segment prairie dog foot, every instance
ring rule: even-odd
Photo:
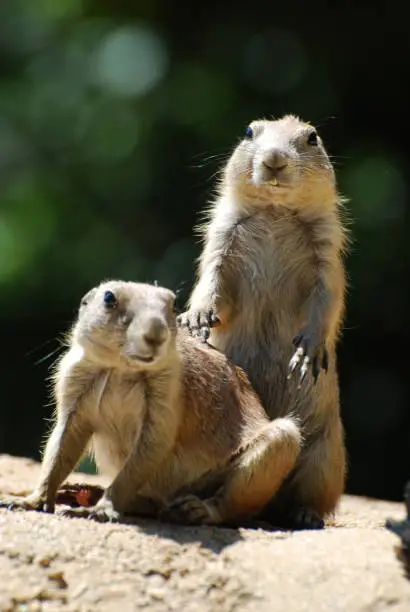
[[[43,497],[36,493],[34,493],[28,496],[18,499],[8,499],[0,500],[0,508],[6,508],[12,511],[20,511],[24,510],[29,511],[40,511],[48,513],[54,513],[55,508],[54,503],[47,502]]]
[[[119,522],[123,516],[119,512],[115,510],[110,500],[105,499],[100,501],[93,507],[82,507],[63,510],[59,515],[72,518],[85,518],[103,523],[106,522]]]
[[[217,524],[221,522],[221,518],[215,505],[212,499],[206,500],[202,500],[194,495],[188,495],[177,498],[170,503],[167,507],[160,511],[159,516],[160,520],[167,522],[193,525],[208,524]]]
[[[316,511],[310,508],[301,506],[297,509],[290,515],[289,519],[289,523],[292,530],[315,530],[324,528],[324,520],[320,517]]]
[[[297,366],[300,365],[300,374],[298,388],[300,388],[303,380],[305,378],[309,365],[311,365],[313,377],[316,384],[321,369],[328,371],[328,352],[324,344],[317,341],[316,335],[307,328],[303,330],[293,339],[293,343],[297,348],[289,363],[289,370],[288,379],[291,378]]]
[[[194,309],[186,311],[177,317],[177,325],[188,330],[189,333],[194,337],[200,337],[205,343],[209,337],[211,328],[216,326],[219,324],[219,320],[213,308],[205,308],[203,309]]]

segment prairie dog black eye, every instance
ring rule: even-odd
[[[112,308],[116,305],[117,301],[117,300],[113,292],[109,291],[107,291],[104,293],[104,297],[103,299],[104,303],[107,307]]]
[[[245,138],[248,139],[252,139],[253,135],[253,131],[251,127],[249,126],[248,126],[245,131]]]
[[[317,133],[315,132],[311,132],[308,137],[307,142],[309,145],[313,146],[317,146],[318,144],[318,140]]]

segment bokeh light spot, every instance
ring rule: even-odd
[[[123,27],[112,31],[104,38],[96,51],[92,65],[92,79],[100,85],[119,95],[126,96],[139,96],[148,92],[164,77],[168,64],[167,50],[162,40],[151,29],[140,27]]]

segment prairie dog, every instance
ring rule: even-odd
[[[201,227],[204,244],[200,258],[196,284],[189,299],[188,310],[178,318],[178,324],[222,351],[237,365],[244,369],[271,419],[294,412],[302,419],[305,442],[296,467],[265,513],[269,520],[289,521],[295,527],[322,527],[325,515],[333,513],[344,488],[346,467],[344,435],[339,412],[339,389],[336,362],[336,347],[344,314],[345,278],[343,258],[347,237],[341,218],[342,200],[337,191],[334,171],[321,139],[314,127],[294,116],[288,115],[278,120],[257,120],[251,123],[223,169],[215,200],[208,211],[208,219]]]
[[[118,520],[128,515],[160,516],[172,522],[217,524],[243,520],[262,508],[294,466],[300,451],[301,437],[297,423],[289,417],[270,422],[243,372],[231,364],[223,354],[204,346],[177,329],[173,307],[175,295],[167,289],[146,284],[112,280],[92,289],[82,299],[77,320],[70,334],[68,350],[59,362],[55,374],[56,422],[46,445],[41,475],[35,491],[28,497],[14,504],[27,509],[44,509],[53,513],[57,489],[77,464],[90,442],[99,469],[113,480],[94,507],[65,511],[70,516],[89,516],[99,521]],[[195,481],[203,493],[205,484],[212,489],[209,497],[201,500],[188,486]]]

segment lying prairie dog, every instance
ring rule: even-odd
[[[177,330],[173,307],[175,295],[167,289],[146,284],[115,280],[103,283],[89,291],[82,300],[78,316],[70,335],[68,349],[58,364],[54,377],[56,420],[45,448],[40,479],[34,492],[28,497],[14,503],[13,507],[54,511],[57,490],[75,467],[90,444],[99,470],[113,479],[94,508],[80,508],[64,512],[70,515],[88,516],[100,521],[119,520],[127,515],[159,516],[170,521],[214,524],[236,522],[250,518],[271,498],[294,466],[300,451],[301,437],[297,422],[289,417],[270,422],[242,370],[232,365],[224,355]]]

